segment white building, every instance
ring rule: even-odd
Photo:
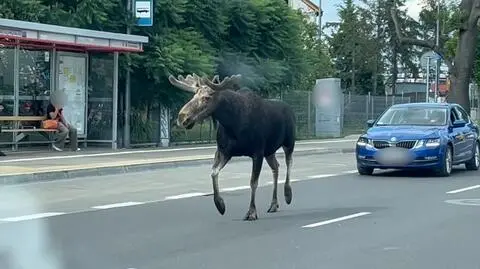
[[[300,9],[303,13],[308,15],[310,18],[310,20],[318,25],[319,23],[319,17],[318,19],[319,14],[323,13],[322,11],[321,13],[319,6],[312,1],[310,0],[286,0],[288,1],[288,5],[294,9]]]

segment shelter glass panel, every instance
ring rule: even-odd
[[[15,48],[13,47],[5,46],[0,44],[0,116],[10,116],[14,115],[15,99],[14,89],[15,85],[14,80],[15,82]],[[0,144],[2,148],[12,143],[13,139],[12,133],[0,133]],[[9,128],[13,126],[11,122],[6,122],[0,121],[0,128],[5,129]]]
[[[113,53],[91,53],[89,58],[88,83],[89,87],[88,92],[88,101],[87,136],[89,141],[101,141],[106,142],[112,140],[112,123],[114,75],[114,62]]]
[[[0,116],[10,116],[14,115],[14,79],[15,81],[14,72],[14,61],[15,49],[12,47],[7,47],[0,44]],[[4,124],[1,121],[0,124]]]
[[[51,88],[51,63],[50,58],[51,52],[46,50],[40,50],[20,49],[19,58],[19,116],[41,116],[45,115]]]

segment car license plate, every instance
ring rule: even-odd
[[[412,161],[413,160],[412,156],[408,150],[406,149],[393,147],[391,148],[385,148],[378,151],[377,151],[376,155],[376,159],[380,164],[387,165],[406,165]]]

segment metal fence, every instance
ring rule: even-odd
[[[342,135],[358,134],[366,130],[366,121],[370,119],[375,119],[384,111],[393,104],[417,102],[417,101],[424,102],[424,95],[401,95],[395,96],[363,95],[344,93],[343,116],[343,124]],[[297,135],[298,139],[306,139],[315,137],[315,106],[312,102],[312,92],[296,91],[291,92],[284,93],[278,98],[290,104],[295,112],[297,123]],[[139,145],[137,146],[150,145],[154,146],[160,144],[160,120],[158,108],[154,108],[147,113],[147,112],[134,109],[131,117],[136,119],[132,125],[131,133],[132,137],[131,142],[132,146]],[[174,122],[177,114],[180,107],[171,108],[169,115],[170,129],[170,144],[183,144],[210,143],[215,142],[216,133],[213,124],[210,119],[206,119],[202,124],[198,124],[190,130],[186,130],[175,126]],[[480,95],[471,98],[472,118],[479,120]],[[119,132],[120,136],[124,133]]]
[[[343,133],[344,135],[361,133],[366,130],[366,121],[370,119],[375,119],[389,107],[394,104],[407,103],[414,102],[411,97],[399,96],[378,96],[367,94],[369,95],[360,95],[346,94],[344,97],[344,112]]]
[[[414,98],[402,96],[384,96],[362,95],[344,94],[343,135],[356,134],[364,131],[366,120],[378,117],[385,109],[394,104],[411,102]],[[297,127],[297,135],[298,139],[306,139],[315,137],[315,106],[312,102],[312,92],[296,91],[281,94],[280,99],[291,105],[296,115]],[[214,142],[216,133],[211,120],[207,119],[202,124],[198,124],[190,130],[186,130],[177,127],[171,124],[170,141],[173,144],[179,144],[202,143]],[[171,110],[171,122],[173,122],[179,107]]]

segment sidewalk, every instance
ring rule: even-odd
[[[26,154],[21,153],[11,154],[0,158],[0,184],[11,184],[81,177],[144,171],[161,168],[191,165],[202,163],[212,163],[216,145],[207,145],[205,146],[183,146],[179,147],[131,150],[100,150],[96,149],[77,152],[38,152]],[[340,139],[298,141],[294,155],[324,154],[329,153],[352,152],[358,136],[350,136]],[[230,162],[249,160],[245,158],[235,158]],[[279,158],[283,158],[283,152],[280,148],[277,154]]]

